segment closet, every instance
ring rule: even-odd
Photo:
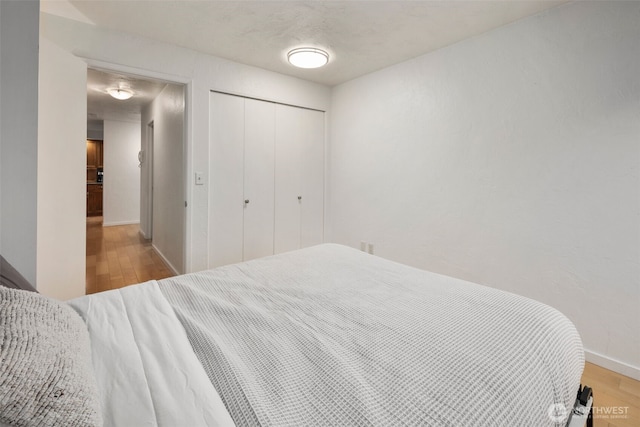
[[[210,149],[209,224],[209,266],[213,267],[238,262],[318,244],[323,241],[324,181],[324,112],[215,92],[210,93]]]

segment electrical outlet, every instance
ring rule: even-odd
[[[374,244],[372,243],[368,243],[367,246],[367,252],[370,254],[374,254]]]
[[[367,242],[363,241],[361,241],[360,244],[360,249],[361,251],[366,252],[367,248]]]

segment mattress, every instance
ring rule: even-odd
[[[70,303],[85,320],[91,337],[93,360],[106,425],[434,425],[520,425],[553,426],[558,418],[549,416],[549,411],[572,406],[585,362],[580,337],[570,321],[548,305],[502,291],[405,266],[343,246],[328,244],[206,271],[80,298]]]

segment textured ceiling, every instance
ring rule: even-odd
[[[231,60],[332,86],[365,74],[457,42],[555,6],[563,2],[506,0],[496,1],[459,1],[455,0],[425,1],[213,1],[165,0],[161,1],[83,0],[42,0],[43,11],[94,24],[103,27],[170,43]],[[295,69],[286,62],[286,51],[299,46],[321,47],[331,54],[330,63],[322,69],[310,70]]]

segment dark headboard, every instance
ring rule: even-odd
[[[0,254],[0,285],[8,288],[19,289],[35,292],[37,292],[35,288],[8,262]]]

